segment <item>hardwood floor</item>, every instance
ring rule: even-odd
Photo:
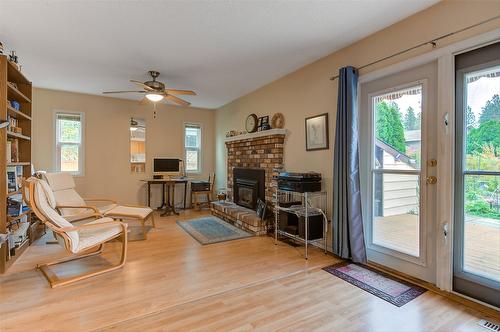
[[[187,211],[179,217],[157,218],[157,228],[150,231],[147,241],[130,242],[128,260],[124,269],[57,289],[51,289],[41,274],[32,267],[64,254],[58,245],[46,245],[44,238],[29,249],[6,274],[0,277],[0,331],[78,331],[101,330],[126,331],[152,331],[194,330],[213,331],[254,329],[265,331],[281,330],[396,331],[484,331],[477,324],[478,319],[483,318],[482,314],[429,291],[400,309],[323,271],[321,267],[338,262],[334,257],[325,255],[319,250],[312,250],[309,261],[302,259],[301,250],[282,243],[275,247],[271,237],[257,237],[202,246],[175,224],[175,220],[200,216],[199,212]],[[118,258],[118,243],[105,248],[105,259],[92,259],[72,265],[75,271],[97,266]]]

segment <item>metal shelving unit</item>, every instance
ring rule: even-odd
[[[327,195],[326,191],[312,192],[296,192],[277,189],[275,200],[274,212],[275,214],[274,226],[275,232],[275,245],[277,245],[278,239],[278,235],[283,236],[304,244],[305,248],[304,258],[308,260],[308,246],[322,241],[325,254],[327,253],[327,232],[328,220],[326,215],[327,201]],[[280,230],[279,223],[279,217],[280,211],[293,214],[300,218],[304,218],[305,233],[303,237]],[[323,225],[323,237],[319,239],[308,240],[309,238],[309,217],[322,215]]]

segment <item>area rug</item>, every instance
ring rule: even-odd
[[[343,263],[336,264],[322,269],[386,301],[396,306],[400,307],[424,293],[426,289],[417,286],[405,281],[367,267],[351,263]]]
[[[177,224],[200,243],[204,245],[250,237],[253,235],[230,224],[219,218],[212,216],[209,216],[185,221],[177,221]]]

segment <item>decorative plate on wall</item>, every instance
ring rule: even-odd
[[[272,118],[271,122],[271,126],[273,129],[276,128],[283,128],[284,126],[285,121],[284,116],[282,113],[275,113]]]

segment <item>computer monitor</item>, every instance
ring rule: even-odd
[[[177,175],[177,176],[181,174],[181,160],[176,158],[170,158],[155,157],[153,160],[153,175],[168,175],[173,176]]]

